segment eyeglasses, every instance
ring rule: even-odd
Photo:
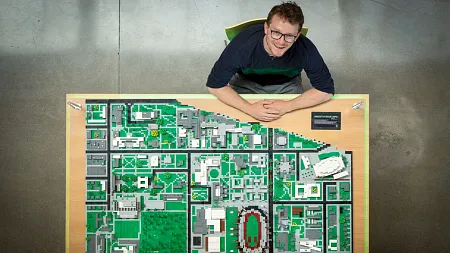
[[[270,26],[269,29],[271,33],[271,37],[276,40],[281,39],[281,37],[284,37],[284,40],[289,43],[293,43],[295,41],[296,35],[287,34],[279,33],[281,32],[271,30]]]

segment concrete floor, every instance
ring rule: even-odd
[[[227,1],[214,0],[128,1],[109,0],[101,1],[86,1],[26,0],[16,1],[0,0],[0,207],[0,252],[64,252],[65,198],[65,93],[206,93],[205,82],[210,69],[224,47],[224,27],[249,19],[266,16],[269,9],[280,1],[233,0]],[[302,6],[307,24],[310,28],[308,35],[317,46],[327,63],[335,81],[337,93],[369,93],[371,97],[370,138],[370,252],[449,252],[448,235],[450,205],[448,195],[450,172],[449,148],[450,140],[449,122],[450,44],[450,4],[448,0],[343,0],[339,1],[319,0],[296,1]]]

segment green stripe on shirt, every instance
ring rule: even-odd
[[[272,74],[283,75],[289,77],[294,77],[300,74],[300,70],[298,68],[284,69],[278,69],[270,68],[260,69],[246,68],[242,70],[243,73],[247,75],[252,74],[261,75]]]

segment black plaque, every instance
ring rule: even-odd
[[[311,129],[314,130],[341,130],[341,112],[312,112],[311,123]]]

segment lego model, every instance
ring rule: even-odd
[[[276,128],[269,128],[254,122],[241,122],[223,115],[197,109],[174,100],[87,100],[86,114],[86,253],[139,253],[143,252],[192,253],[224,252],[228,253],[317,252],[352,252],[352,152],[335,149],[328,144]]]

